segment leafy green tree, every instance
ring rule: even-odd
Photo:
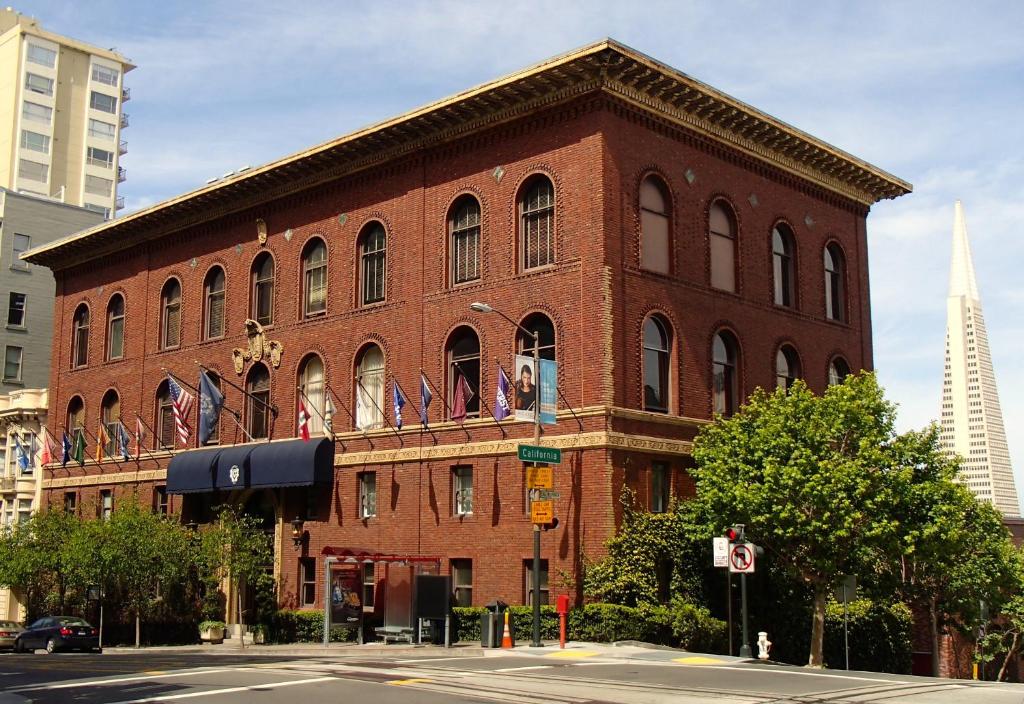
[[[48,609],[64,612],[68,606],[68,593],[81,585],[83,580],[81,566],[69,548],[73,536],[79,528],[80,522],[73,516],[54,511],[33,514],[29,520],[0,533],[0,584],[19,591],[24,595],[29,617],[33,617]]]
[[[882,554],[899,554],[899,521],[893,510],[902,483],[892,481],[895,459],[889,447],[895,438],[895,408],[885,400],[873,374],[850,375],[843,384],[832,386],[819,398],[799,381],[787,392],[780,389],[771,394],[759,388],[737,415],[703,427],[695,442],[697,499],[716,533],[733,523],[745,523],[748,537],[772,552],[777,565],[812,589],[813,604],[809,666],[822,666],[827,594],[842,573],[856,574]]]

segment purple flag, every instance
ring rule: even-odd
[[[498,367],[498,380],[494,413],[495,420],[499,421],[503,420],[509,416],[511,411],[508,398],[509,388],[509,382],[499,362]]]

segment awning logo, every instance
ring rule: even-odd
[[[240,477],[240,469],[238,465],[232,465],[229,471],[229,477],[232,484],[237,484]]]

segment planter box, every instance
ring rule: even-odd
[[[223,642],[224,638],[224,628],[211,628],[200,632],[200,637],[203,642],[209,642],[213,644],[219,644]]]

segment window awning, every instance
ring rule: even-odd
[[[183,452],[173,457],[168,469],[167,492],[176,494],[238,489],[310,486],[319,483],[331,483],[333,476],[334,446],[330,439],[321,438],[307,442],[300,439],[272,442],[250,443],[217,448],[207,448]]]

